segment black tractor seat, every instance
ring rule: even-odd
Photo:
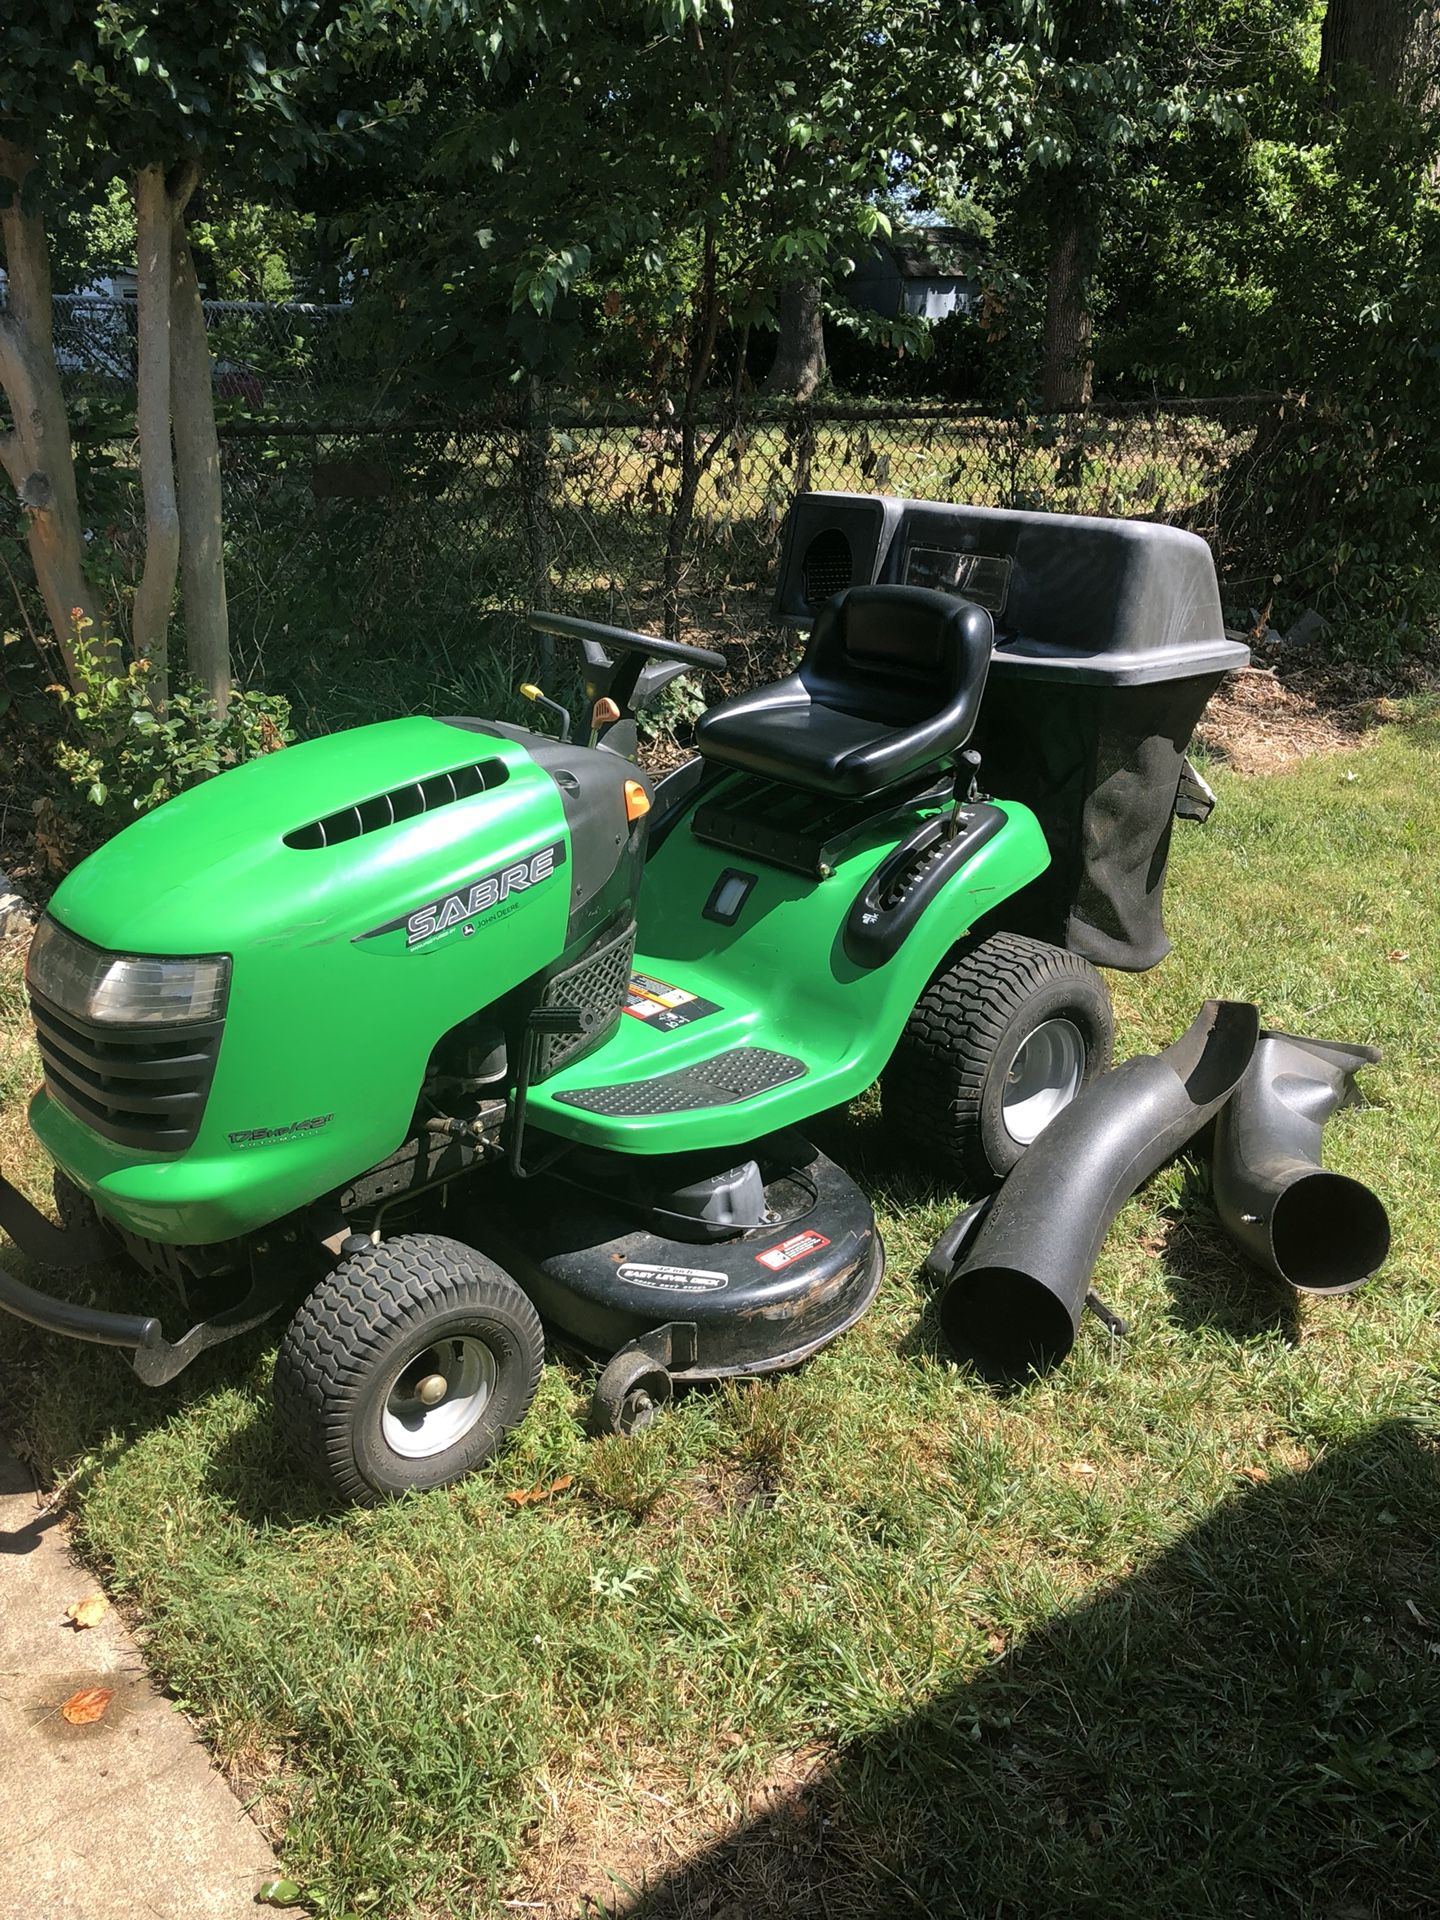
[[[852,797],[879,792],[964,749],[974,729],[990,661],[994,627],[988,611],[953,596],[926,588],[879,585],[853,588],[836,596],[821,609],[798,670],[784,679],[752,690],[710,709],[697,723],[697,745],[705,762],[740,769],[788,785]]]

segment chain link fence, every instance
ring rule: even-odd
[[[235,631],[245,666],[262,677],[299,644],[335,660],[425,660],[448,676],[480,646],[510,680],[530,654],[520,614],[540,605],[711,643],[763,640],[785,513],[797,492],[824,488],[1071,512],[1161,518],[1199,531],[1223,551],[1222,503],[1244,469],[1256,435],[1256,402],[1233,402],[1201,408],[1131,408],[1052,418],[955,410],[748,407],[698,425],[698,459],[708,457],[685,515],[686,449],[680,428],[660,417],[617,411],[556,411],[531,421],[473,420],[441,429],[387,428],[345,433],[237,424],[224,437]]]
[[[853,402],[796,408],[741,394],[685,427],[671,411],[537,402],[445,419],[417,417],[403,385],[376,368],[353,310],[210,303],[207,307],[221,432],[233,640],[239,675],[292,693],[306,730],[362,706],[497,701],[534,655],[521,616],[536,605],[705,640],[760,643],[755,665],[764,668],[768,603],[784,516],[797,491],[827,489],[1168,520],[1205,535],[1227,571],[1226,503],[1253,487],[1252,461],[1265,398],[1104,407],[1067,415]],[[57,351],[70,395],[93,558],[122,607],[142,559],[140,501],[132,438],[116,429],[133,406],[134,303],[69,297],[57,304]],[[1261,597],[1231,571],[1232,600]]]

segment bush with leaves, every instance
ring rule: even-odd
[[[228,768],[285,746],[292,738],[289,704],[283,696],[256,691],[234,692],[223,718],[202,691],[192,686],[174,691],[161,711],[153,705],[147,660],[131,660],[116,672],[112,655],[93,636],[92,623],[82,617],[74,623],[77,688],[55,687],[64,710],[65,730],[55,749],[56,764],[76,789],[76,802],[102,830],[113,831],[176,794]],[[74,820],[84,840],[95,837],[82,820]]]
[[[1220,510],[1238,615],[1251,605],[1284,626],[1302,606],[1319,609],[1346,650],[1381,659],[1421,640],[1440,618],[1440,569],[1433,530],[1440,510],[1440,366],[1433,319],[1440,304],[1440,206],[1434,183],[1440,116],[1433,102],[1393,94],[1362,70],[1321,71],[1313,18],[1253,49],[1244,139],[1198,123],[1177,134],[1157,165],[1132,179],[1111,212],[1112,245],[1103,262],[1099,366],[1105,383],[1126,392],[1265,393],[1276,396],[1260,414],[1255,438],[1224,477]]]

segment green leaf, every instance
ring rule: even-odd
[[[259,1888],[255,1896],[256,1903],[279,1907],[295,1906],[300,1900],[302,1891],[298,1883],[288,1878],[277,1878],[266,1882]]]

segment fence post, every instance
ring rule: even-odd
[[[551,432],[548,399],[542,381],[533,377],[529,380],[519,434],[517,466],[528,566],[528,609],[550,611],[553,550],[553,526],[549,496],[550,473],[549,458]],[[547,674],[554,662],[554,640],[548,636],[538,636],[541,670]]]

